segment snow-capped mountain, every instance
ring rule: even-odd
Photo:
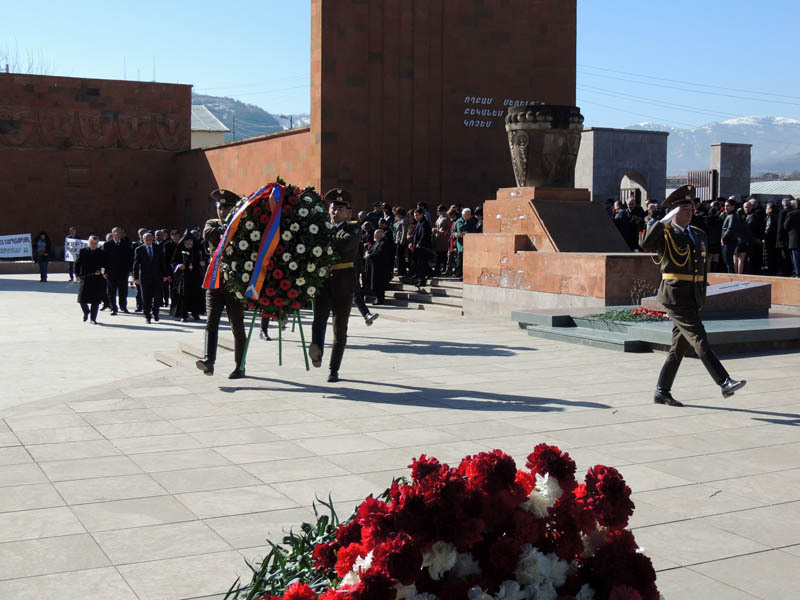
[[[721,142],[744,143],[752,144],[752,174],[756,175],[767,171],[771,172],[786,173],[800,169],[800,120],[781,117],[769,117],[747,116],[707,124],[696,128],[686,129],[651,123],[641,123],[627,128],[636,129],[666,131],[670,133],[668,140],[668,175],[681,175],[690,170],[708,169],[710,165],[710,144]]]

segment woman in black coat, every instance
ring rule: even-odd
[[[106,286],[105,272],[106,262],[106,257],[103,250],[99,248],[99,237],[90,235],[89,246],[80,250],[75,266],[75,276],[80,285],[78,300],[83,311],[83,317],[84,323],[91,316],[91,324],[97,324],[96,320],[100,303]]]
[[[167,257],[170,263],[173,280],[170,314],[184,322],[188,321],[189,313],[194,320],[199,320],[199,314],[203,308],[203,297],[202,284],[205,272],[205,262],[203,252],[191,233],[187,230],[175,248],[172,257]]]

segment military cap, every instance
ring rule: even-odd
[[[681,204],[694,204],[696,198],[695,187],[692,185],[683,185],[671,193],[664,201],[662,205],[664,209],[669,210]]]
[[[229,190],[221,189],[216,189],[210,193],[210,198],[217,203],[218,206],[228,207],[230,208],[236,205],[239,201],[241,199],[239,195]]]
[[[324,198],[324,202],[340,206],[350,209],[351,207],[351,196],[349,192],[340,188],[334,188],[325,193]]]

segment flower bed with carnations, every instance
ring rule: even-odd
[[[603,313],[589,315],[584,318],[597,320],[627,322],[644,322],[668,320],[666,313],[640,306],[635,308],[629,309],[609,310]]]
[[[273,318],[309,305],[318,294],[333,265],[338,261],[333,242],[334,232],[322,199],[313,188],[302,189],[278,179],[247,198],[243,198],[229,214],[225,224],[229,227],[243,207],[247,206],[237,219],[232,236],[223,249],[221,269],[223,285],[247,306]],[[273,237],[275,242],[262,253],[262,245],[268,244],[273,217],[277,217]]]
[[[367,497],[348,521],[339,525],[334,515],[320,517],[316,525],[302,524],[300,533],[286,537],[283,546],[274,546],[248,585],[230,592],[230,598],[273,600],[659,600],[652,561],[640,551],[631,532],[625,529],[634,509],[630,489],[616,469],[600,465],[589,469],[582,484],[575,479],[576,465],[569,455],[555,447],[540,443],[528,457],[525,470],[518,470],[513,459],[499,450],[466,457],[454,468],[423,455],[412,462],[411,482],[395,481],[381,498]]]

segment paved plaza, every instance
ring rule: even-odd
[[[0,324],[4,349],[0,405],[0,598],[59,596],[60,600],[167,600],[222,596],[238,576],[250,580],[246,561],[263,556],[266,538],[277,540],[285,530],[313,517],[311,501],[331,494],[344,517],[365,494],[382,491],[421,452],[452,462],[468,454],[500,447],[522,463],[537,442],[556,444],[572,454],[582,472],[597,463],[617,466],[633,490],[636,509],[630,526],[658,571],[658,585],[667,600],[709,598],[727,600],[796,598],[800,577],[800,352],[723,358],[733,377],[748,379],[747,388],[724,401],[697,359],[684,361],[673,395],[691,406],[679,409],[652,404],[652,392],[663,354],[626,354],[528,337],[509,320],[459,318],[436,312],[390,308],[368,329],[355,311],[339,384],[325,383],[326,369],[305,371],[297,332],[286,331],[283,366],[278,368],[277,343],[253,339],[247,365],[248,379],[231,382],[225,377],[234,365],[231,352],[220,351],[217,376],[205,377],[191,366],[165,367],[153,359],[154,351],[176,352],[180,343],[201,347],[202,324],[180,324],[167,317],[149,327],[140,315],[100,316],[100,326],[85,324],[64,275],[54,275],[43,285],[33,276],[0,276]]]

